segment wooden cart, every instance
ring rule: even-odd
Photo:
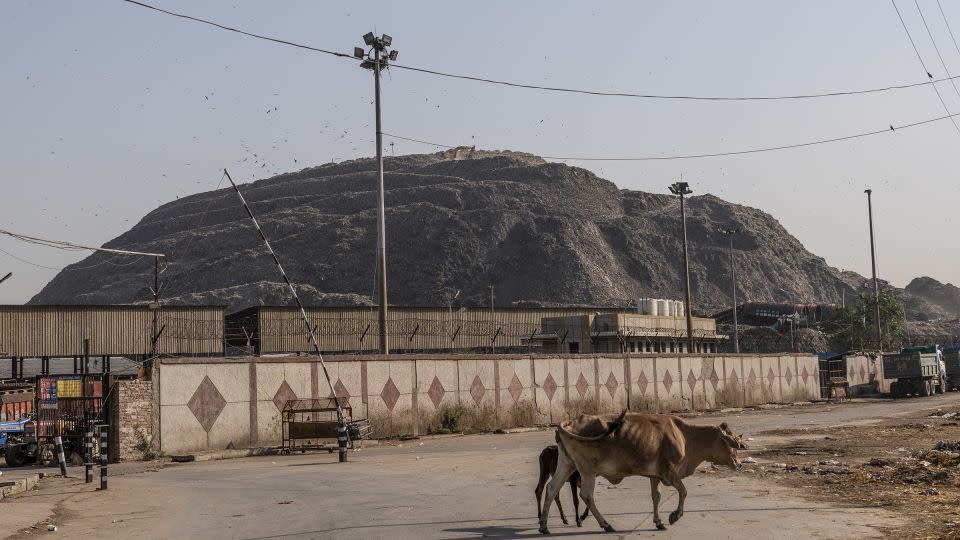
[[[286,453],[318,449],[332,452],[337,449],[338,424],[335,399],[329,398],[313,398],[288,400],[281,411],[282,431],[282,451]],[[351,449],[356,447],[357,442],[369,437],[371,430],[367,419],[355,419],[349,401],[341,398],[341,406],[347,426],[349,445]]]

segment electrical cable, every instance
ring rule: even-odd
[[[904,83],[875,88],[852,90],[842,90],[819,93],[760,96],[715,96],[671,94],[650,94],[623,92],[600,91],[539,85],[506,81],[467,75],[447,73],[434,70],[392,63],[391,67],[445,77],[519,88],[607,97],[621,97],[643,99],[702,101],[767,101],[812,99],[880,93],[889,91],[913,88],[941,82],[948,79],[941,79],[910,83]]]
[[[125,2],[162,13],[175,17],[186,19],[255,38],[285,45],[340,57],[354,59],[353,55],[319,48],[258,34],[253,33],[227,26],[208,20],[188,15],[170,11],[145,3],[134,0],[121,0]]]
[[[928,124],[947,119],[953,120],[959,113],[952,113],[946,115],[897,126],[891,125],[887,128],[850,135],[784,145],[754,148],[742,150],[711,153],[666,155],[662,156],[608,157],[558,156],[543,155],[542,158],[560,161],[660,161],[722,157],[785,150],[844,141],[892,132]],[[449,149],[456,148],[464,145],[446,145],[423,140],[405,137],[384,132],[383,135],[396,139]]]
[[[960,55],[960,45],[959,45],[946,15],[941,4],[940,0],[936,0],[943,19],[953,43],[959,55]]]
[[[941,65],[949,77],[950,71],[946,64],[930,28],[920,7],[918,0],[914,0],[917,9],[925,28],[929,38],[935,50]],[[960,97],[960,91],[958,89],[955,81],[951,80],[950,82],[954,89],[956,94]]]
[[[0,252],[1,252],[9,256],[26,264],[36,267],[55,271],[59,271],[60,269],[43,265],[27,260],[5,250],[0,247]]]
[[[63,241],[45,239],[43,238],[25,235],[6,230],[0,229],[0,233],[25,242],[43,246],[72,251],[83,250],[112,253],[126,255],[133,255],[157,257],[165,257],[165,254],[140,252],[107,248],[86,246]]]
[[[443,77],[517,88],[594,96],[645,99],[703,101],[768,101],[813,99],[878,93],[920,87],[958,78],[954,77],[935,79],[930,76],[928,81],[894,84],[874,88],[830,91],[818,93],[793,94],[761,96],[724,96],[655,94],[624,92],[603,91],[541,85],[501,80],[476,76],[450,73],[427,68],[391,63],[390,67]],[[258,39],[342,58],[357,60],[353,55],[259,34],[224,25],[213,21],[167,10],[136,0],[121,0],[124,2],[171,16],[197,22]]]
[[[929,79],[934,79],[926,65],[922,57],[897,5],[895,0],[890,0],[897,14],[903,28],[910,42],[923,69],[926,73]],[[933,83],[932,87],[938,98],[945,112],[950,115],[950,111],[937,86]],[[960,127],[951,115],[951,121],[959,136],[960,134]],[[917,8],[919,11],[919,4]]]

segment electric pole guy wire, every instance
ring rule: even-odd
[[[227,170],[224,168],[224,173],[234,189],[247,213],[251,219],[260,236],[278,268],[280,273],[290,290],[292,295],[298,306],[303,322],[320,363],[325,377],[331,390],[331,394],[335,403],[339,430],[343,432],[345,421],[342,407],[330,377],[312,327],[306,314],[305,309],[294,287],[289,279],[272,247],[248,204]],[[346,447],[340,444],[340,462],[346,462]]]

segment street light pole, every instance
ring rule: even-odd
[[[732,281],[732,306],[734,333],[734,343],[735,353],[739,354],[738,314],[737,290],[733,244],[733,239],[737,231],[733,229],[724,229],[722,228],[718,230],[723,234],[729,236],[730,242],[730,247],[729,251],[730,259],[730,266]]]
[[[379,345],[381,354],[389,354],[389,344],[387,326],[387,283],[386,260],[385,208],[384,169],[382,139],[380,86],[380,78],[381,70],[389,66],[388,61],[395,61],[398,54],[396,50],[387,50],[392,43],[392,38],[385,34],[381,37],[377,37],[371,32],[363,36],[365,44],[372,49],[373,57],[370,56],[370,52],[358,47],[354,48],[354,56],[362,60],[361,67],[370,69],[374,72],[375,94],[376,147],[378,166],[379,196],[378,221],[379,263],[378,282],[379,304]]]
[[[692,193],[687,182],[677,182],[668,187],[672,193],[679,196],[680,202],[682,233],[683,257],[685,279],[686,301],[686,308],[685,312],[686,316],[688,347],[688,354],[694,352],[694,339],[692,330],[692,309],[687,240],[687,232],[685,218],[685,211],[684,196]]]
[[[867,194],[869,226],[871,253],[872,275],[873,279],[875,308],[877,349],[882,352],[882,337],[880,313],[879,288],[876,265],[874,227],[873,228],[872,208],[872,189],[866,189],[865,192]]]

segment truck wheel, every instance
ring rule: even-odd
[[[8,467],[20,467],[26,464],[27,453],[24,445],[14,445],[6,449],[5,456],[6,463]]]
[[[939,393],[944,394],[947,392],[947,384],[945,380],[941,380],[939,387]]]
[[[921,388],[923,397],[928,397],[932,395],[932,381],[926,380],[921,383],[923,388]]]

